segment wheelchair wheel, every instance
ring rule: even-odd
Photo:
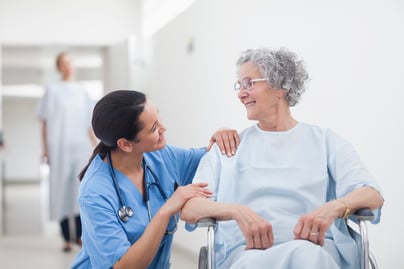
[[[207,269],[207,264],[208,260],[207,253],[207,248],[208,247],[204,246],[200,248],[199,257],[198,269]]]

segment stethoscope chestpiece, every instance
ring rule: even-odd
[[[128,221],[130,217],[132,217],[134,213],[132,208],[131,207],[123,206],[120,209],[119,207],[118,214],[119,218],[124,222],[126,222]]]

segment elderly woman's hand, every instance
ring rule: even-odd
[[[230,157],[234,155],[240,142],[239,138],[238,133],[236,130],[230,129],[226,129],[222,128],[217,131],[213,134],[207,147],[208,152],[216,141],[221,153]]]
[[[233,220],[236,220],[246,240],[246,249],[266,249],[272,246],[274,241],[273,233],[271,224],[256,213],[248,207],[243,205],[235,205],[234,214]]]
[[[325,234],[328,229],[339,215],[338,213],[341,209],[341,204],[336,200],[327,203],[310,213],[304,215],[300,217],[297,224],[294,229],[295,239],[303,239],[308,240],[316,244],[323,246],[324,244]]]

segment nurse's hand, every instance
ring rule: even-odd
[[[228,155],[226,156],[230,157],[236,154],[235,153],[240,142],[239,138],[238,133],[236,130],[230,129],[220,128],[222,129],[217,130],[212,136],[207,147],[208,152],[209,151],[215,142],[218,146],[223,155]]]
[[[200,197],[209,198],[212,196],[212,192],[205,188],[209,185],[206,183],[195,183],[184,186],[180,186],[167,201],[164,205],[165,209],[172,215],[178,213],[187,201],[192,198],[196,197]]]
[[[327,203],[312,212],[311,212],[300,217],[294,229],[295,239],[301,239],[308,240],[316,244],[323,246],[326,232],[338,216],[339,212],[341,206],[338,201],[334,200]]]
[[[248,207],[243,205],[235,205],[235,207],[233,215],[233,219],[236,220],[246,240],[246,249],[267,249],[273,245],[274,239],[271,223],[261,217],[256,213]]]

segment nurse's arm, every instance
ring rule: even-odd
[[[233,129],[223,128],[221,128],[216,131],[211,137],[211,138],[207,147],[207,151],[209,151],[212,147],[215,142],[217,144],[219,148],[221,153],[229,157],[235,155],[238,145],[239,147],[240,141],[239,136],[237,131]]]
[[[197,197],[189,200],[182,209],[180,215],[181,219],[191,224],[195,224],[198,220],[207,217],[215,218],[218,221],[222,221],[235,220],[239,226],[246,240],[246,249],[267,249],[273,245],[273,236],[271,224],[245,205],[220,203],[209,199],[201,198]]]
[[[125,254],[113,267],[115,269],[134,268],[147,268],[153,259],[161,242],[164,235],[170,219],[171,213],[167,211],[162,207],[152,219],[145,230],[143,234],[128,250]]]
[[[114,269],[139,268],[147,268],[154,258],[159,248],[167,227],[172,216],[180,211],[186,201],[194,197],[211,197],[211,192],[206,189],[207,183],[195,183],[178,187],[174,193],[158,211],[147,226],[142,235],[128,250],[122,258],[114,265]]]

